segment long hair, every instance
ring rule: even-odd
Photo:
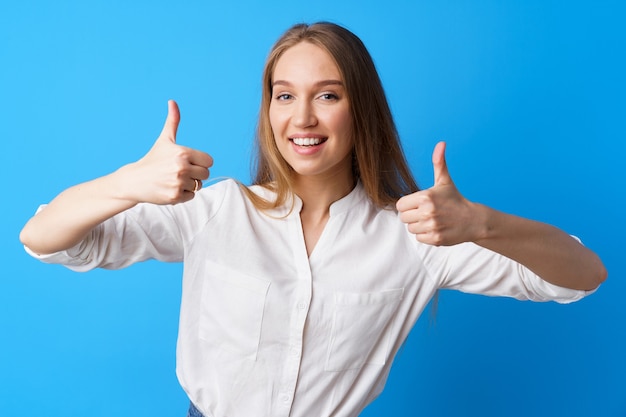
[[[273,190],[276,194],[275,201],[268,201],[244,188],[248,196],[258,209],[272,209],[284,204],[292,188],[294,171],[282,157],[276,145],[269,118],[269,111],[272,95],[273,73],[279,59],[286,50],[302,42],[308,42],[322,48],[332,57],[338,68],[344,83],[352,117],[354,141],[352,175],[361,181],[367,194],[373,203],[383,209],[392,205],[402,196],[419,190],[411,173],[402,150],[399,138],[383,88],[372,58],[361,40],[350,31],[336,24],[325,22],[310,24],[296,24],[286,31],[274,45],[267,59],[263,74],[261,104],[255,144],[256,150],[254,184]]]

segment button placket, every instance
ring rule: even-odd
[[[312,281],[310,266],[304,243],[304,238],[299,216],[294,216],[291,221],[293,244],[293,260],[296,273],[297,287],[293,294],[292,305],[295,310],[294,319],[290,324],[289,328],[288,345],[285,358],[285,365],[278,396],[277,398],[282,410],[281,414],[288,415],[292,405],[301,365],[304,330],[310,304]]]

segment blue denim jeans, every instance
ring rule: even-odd
[[[187,417],[204,417],[202,413],[195,407],[193,403],[190,402],[190,406],[188,412]]]

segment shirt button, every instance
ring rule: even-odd
[[[281,394],[280,396],[280,400],[283,402],[289,402],[290,398],[291,397],[287,394]]]
[[[307,305],[307,303],[303,301],[302,301],[298,303],[297,306],[298,309],[302,310],[306,309]]]

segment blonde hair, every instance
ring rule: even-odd
[[[260,111],[255,144],[256,150],[254,183],[276,192],[275,201],[268,201],[244,187],[245,192],[258,209],[265,210],[275,208],[284,204],[291,191],[294,171],[282,157],[276,145],[269,118],[269,110],[272,97],[273,72],[278,61],[286,50],[302,42],[308,42],[325,50],[334,60],[342,76],[350,106],[353,125],[354,144],[353,155],[353,176],[361,181],[367,194],[373,203],[382,208],[393,206],[399,197],[419,190],[411,173],[402,150],[399,138],[381,82],[370,54],[360,39],[350,31],[336,24],[325,22],[320,22],[313,24],[296,24],[286,31],[274,45],[267,59],[264,70]]]

